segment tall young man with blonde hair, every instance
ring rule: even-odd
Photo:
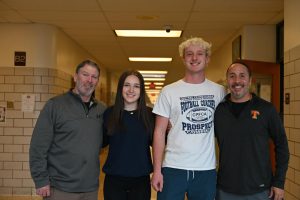
[[[185,66],[185,76],[176,82],[164,87],[154,107],[153,112],[157,115],[154,133],[153,150],[154,171],[152,179],[152,187],[159,192],[157,196],[158,200],[183,200],[186,194],[189,200],[213,200],[215,196],[216,184],[216,173],[215,169],[216,165],[215,156],[214,130],[213,119],[215,108],[223,98],[225,94],[223,87],[205,78],[205,70],[209,61],[211,53],[211,44],[205,41],[201,38],[189,38],[179,45],[179,53]],[[165,139],[168,123],[172,124],[168,134],[166,143]]]

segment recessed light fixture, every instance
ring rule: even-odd
[[[162,82],[145,82],[145,86],[146,84],[147,86],[151,84],[154,84],[158,86],[162,86],[165,84]]]
[[[167,75],[168,71],[160,70],[138,70],[142,75],[145,82],[145,89],[151,103],[154,104],[158,96],[158,95],[163,87],[166,75]]]
[[[139,71],[142,75],[144,78],[152,78],[150,77],[157,78],[165,78],[165,77],[168,72],[166,71],[156,71],[152,70],[154,71],[148,70],[139,70]]]
[[[165,78],[144,78],[144,81],[165,81]]]
[[[162,86],[155,86],[156,91],[157,90],[161,90],[162,88]],[[145,86],[146,91],[147,90],[152,89],[154,88],[152,88],[148,85],[149,86]]]
[[[167,71],[156,71],[148,70],[150,71],[146,70],[140,70],[138,71],[142,74],[166,74],[169,72]]]
[[[171,30],[168,29],[164,30],[115,30],[116,35],[120,37],[180,37],[182,32],[181,30]]]
[[[160,92],[159,90],[146,90],[146,93],[157,94],[161,93]]]
[[[143,74],[141,75],[145,78],[152,78],[150,77],[157,78],[164,78],[165,76],[165,74]]]
[[[136,62],[171,62],[172,60],[172,58],[168,57],[129,57],[129,61]]]

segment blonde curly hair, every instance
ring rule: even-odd
[[[207,42],[201,38],[199,37],[193,37],[188,39],[187,39],[180,44],[179,47],[179,53],[180,57],[183,57],[184,55],[185,48],[189,47],[191,45],[198,45],[205,50],[207,56],[210,56],[211,54],[211,48],[212,44]]]

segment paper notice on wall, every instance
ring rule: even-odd
[[[32,112],[34,111],[35,101],[35,95],[33,94],[23,94],[22,97],[22,106],[21,108],[23,112]]]
[[[0,124],[4,124],[6,121],[6,112],[7,108],[4,106],[0,106]]]

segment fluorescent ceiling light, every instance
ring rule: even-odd
[[[169,72],[167,71],[158,71],[144,70],[140,70],[138,71],[142,74],[166,74]]]
[[[144,75],[149,74],[166,74],[169,72],[167,71],[158,71],[144,70],[139,70],[140,73]]]
[[[149,77],[158,78],[163,78],[166,76],[163,74],[143,74],[141,75],[145,78],[151,78]]]
[[[155,86],[154,90],[155,89],[156,90],[161,90],[162,88],[162,86]],[[150,88],[149,84],[148,86],[145,86],[145,89],[152,89],[154,88]]]
[[[146,90],[146,93],[159,94],[160,92],[160,90]]]
[[[138,62],[171,62],[172,60],[172,58],[166,57],[129,57],[129,61]]]
[[[167,73],[167,71],[147,71],[139,70],[139,71],[142,75],[144,78],[151,78],[149,77],[158,78],[165,78],[165,77]]]
[[[165,78],[144,78],[144,81],[165,81]]]
[[[115,30],[116,35],[120,37],[180,37],[182,32],[181,30],[172,30],[168,31],[164,30]]]
[[[165,84],[162,82],[145,82],[145,85],[150,85],[152,83],[155,85],[160,85],[161,86]]]

